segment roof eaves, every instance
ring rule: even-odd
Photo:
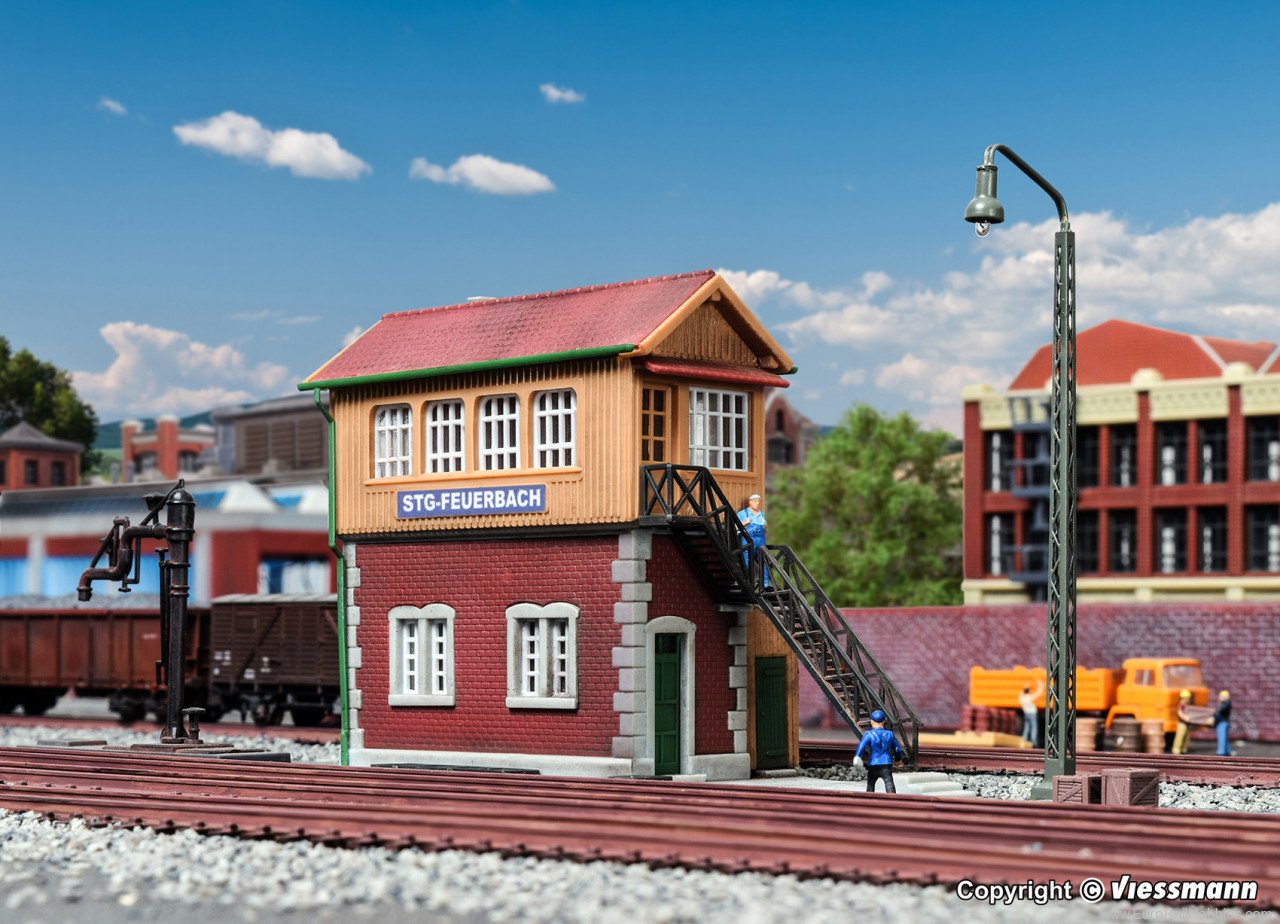
[[[633,352],[637,347],[633,344],[618,344],[608,346],[483,361],[424,369],[388,372],[334,379],[302,382],[297,385],[298,390],[309,390],[411,380],[419,378],[432,378],[452,374],[466,373],[538,364],[595,358]]]

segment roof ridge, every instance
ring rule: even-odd
[[[1204,336],[1198,334],[1194,334],[1189,337],[1217,366],[1221,370],[1225,370],[1227,364],[1220,354],[1211,345]]]
[[[714,276],[715,270],[705,269],[682,273],[609,283],[578,287],[485,300],[477,302],[468,302],[414,309],[409,309],[383,314],[382,319],[391,318],[484,305],[507,304],[553,297],[624,288],[632,286],[690,278],[702,275]]]

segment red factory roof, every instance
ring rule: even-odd
[[[522,361],[550,361],[565,354],[630,352],[687,303],[706,284],[717,277],[711,269],[689,273],[388,314],[302,383],[304,388],[371,376],[409,375],[493,363],[518,364]]]
[[[1218,377],[1225,365],[1234,362],[1244,362],[1257,371],[1275,348],[1275,344],[1261,341],[1251,343],[1215,337],[1204,337],[1118,320],[1109,320],[1077,334],[1077,384],[1081,386],[1128,383],[1135,372],[1143,368],[1154,368],[1165,380]],[[1012,382],[1010,390],[1043,388],[1052,375],[1051,345],[1046,344],[1040,348]]]

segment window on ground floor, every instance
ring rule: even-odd
[[[576,661],[576,627],[578,608],[570,603],[556,602],[545,605],[519,603],[507,608],[508,638],[508,690],[507,705],[511,708],[577,708]]]
[[[1280,572],[1280,505],[1261,505],[1246,508],[1246,553],[1247,567],[1249,571],[1275,573]]]
[[[403,605],[389,610],[391,675],[388,702],[390,706],[454,706],[454,651],[453,636],[454,608],[435,602],[422,607]]]

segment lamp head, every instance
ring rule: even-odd
[[[965,210],[965,220],[975,224],[978,236],[985,236],[988,232],[991,224],[998,224],[1004,222],[1004,209],[996,197],[997,177],[997,167],[993,164],[985,164],[977,167],[977,174],[975,195]]]

